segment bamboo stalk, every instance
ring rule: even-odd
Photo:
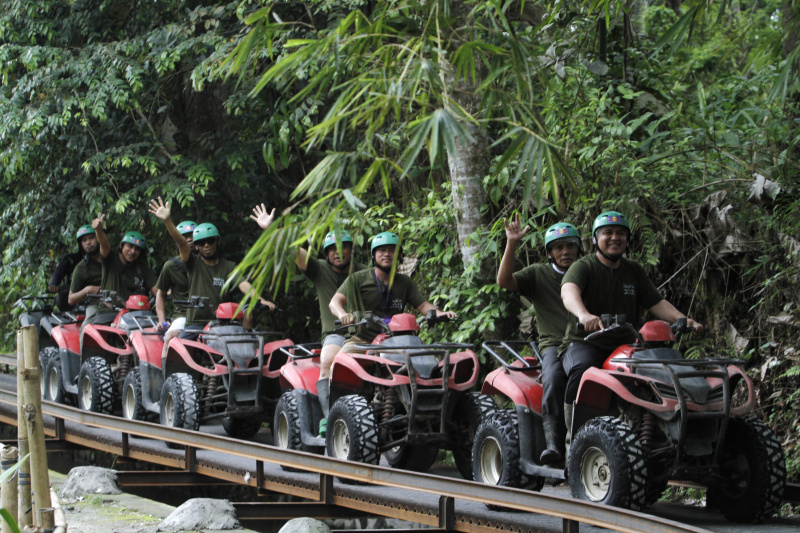
[[[3,484],[0,493],[0,505],[10,513],[15,522],[17,521],[18,505],[18,496],[17,477],[15,474]],[[0,472],[4,472],[14,466],[18,460],[17,448],[12,446],[4,446],[0,452]],[[3,519],[1,533],[10,533],[11,529],[10,525]]]
[[[60,500],[54,489],[51,487],[50,491],[52,503],[55,511],[54,516],[55,529],[53,533],[67,533],[67,527],[66,516],[63,508],[60,503]]]
[[[18,364],[17,369],[18,427],[18,441],[19,457],[24,458],[29,452],[27,424],[25,420],[23,407],[24,403],[22,370],[24,369],[23,340],[22,330],[17,330],[17,350]],[[27,461],[20,466],[18,473],[18,488],[19,492],[18,509],[18,525],[22,528],[33,523],[33,515],[31,507],[30,463]]]
[[[49,531],[54,527],[50,495],[49,475],[41,407],[41,392],[37,330],[35,326],[25,326],[22,328],[25,365],[23,372],[23,382],[25,401],[24,409],[28,433],[32,480],[32,492],[35,503],[35,510],[36,524]],[[41,512],[48,508],[50,512]]]

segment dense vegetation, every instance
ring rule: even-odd
[[[800,253],[797,184],[800,139],[799,10],[797,0],[662,1],[420,1],[311,0],[306,2],[240,1],[9,0],[0,16],[0,134],[3,315],[8,317],[18,296],[42,291],[58,257],[73,249],[76,228],[107,212],[113,238],[134,227],[148,236],[154,266],[173,254],[174,244],[146,211],[146,201],[157,194],[172,200],[175,217],[217,222],[227,251],[282,308],[269,322],[298,341],[311,339],[319,329],[307,312],[313,294],[292,268],[294,246],[318,247],[328,229],[345,225],[362,245],[378,230],[398,230],[415,277],[438,305],[457,311],[462,319],[447,332],[454,341],[518,334],[520,302],[491,283],[504,245],[502,220],[517,210],[538,230],[565,219],[588,231],[594,215],[611,207],[623,211],[635,224],[632,256],[645,264],[668,299],[708,327],[708,333],[690,340],[688,351],[694,356],[725,353],[746,358],[759,388],[759,414],[781,430],[793,481],[800,477],[799,425],[798,276]],[[281,222],[260,235],[248,214],[261,201],[283,212]],[[542,260],[541,231],[532,231],[519,265]],[[14,322],[9,319],[0,333],[4,351],[10,351]]]

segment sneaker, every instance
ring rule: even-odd
[[[326,438],[327,428],[327,420],[328,419],[324,418],[320,420],[319,431],[319,436],[324,438],[325,436]]]

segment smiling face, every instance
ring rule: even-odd
[[[629,238],[629,229],[623,226],[613,225],[599,227],[595,234],[597,248],[607,256],[614,258],[618,258],[622,256],[627,246]]]
[[[141,248],[138,247],[129,243],[123,243],[121,254],[123,260],[127,263],[132,263],[139,259],[142,251]]]
[[[572,239],[560,239],[553,242],[548,251],[548,257],[552,259],[559,268],[560,270],[565,271],[577,260],[579,251],[578,245]]]
[[[202,258],[208,260],[212,260],[216,255],[219,240],[216,238],[206,238],[194,242],[195,247]]]
[[[375,248],[373,257],[377,266],[386,269],[390,269],[394,258],[396,250],[396,245],[386,245]]]

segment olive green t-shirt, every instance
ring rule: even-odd
[[[236,266],[232,261],[220,258],[215,265],[209,265],[196,255],[191,253],[186,265],[189,282],[189,296],[209,297],[208,305],[201,309],[188,308],[187,313],[187,325],[205,326],[209,321],[215,319],[216,310],[219,304],[228,301],[232,301],[233,291],[240,282],[232,282],[224,294],[222,290],[228,278]]]
[[[540,349],[560,345],[565,334],[569,313],[564,306],[560,294],[561,281],[564,275],[555,270],[552,264],[536,264],[527,267],[513,274],[518,286],[518,292],[532,301],[532,305],[536,318],[538,334],[538,345]]]
[[[124,263],[120,260],[118,252],[112,250],[107,256],[101,259],[102,265],[102,273],[101,290],[115,291],[123,301],[133,294],[149,294],[157,279],[155,273],[146,263],[144,256],[133,263]]]
[[[598,316],[605,314],[625,314],[628,322],[638,329],[642,322],[642,311],[648,309],[657,304],[663,299],[641,265],[636,262],[623,257],[618,268],[612,270],[598,259],[596,253],[582,258],[571,266],[562,280],[562,284],[573,283],[580,289],[582,300],[589,313]],[[603,335],[589,341],[589,343],[603,350],[611,351],[621,344],[631,342],[630,334],[622,334],[621,336]],[[570,315],[564,340],[565,346],[574,341],[583,341],[587,333],[577,330],[577,317]]]
[[[82,260],[78,262],[73,271],[69,292],[76,293],[88,286],[101,286],[102,280],[102,263],[90,258],[87,260]]]
[[[156,288],[166,293],[171,291],[172,300],[189,300],[189,282],[185,264],[178,256],[167,261],[162,268],[161,273],[156,284]],[[173,318],[186,317],[186,309],[180,306],[176,306],[173,312]]]
[[[334,328],[334,322],[336,319],[330,311],[329,304],[337,290],[347,278],[350,273],[339,273],[334,270],[328,261],[323,259],[307,258],[306,270],[302,272],[313,284],[317,292],[319,304],[322,329],[322,334],[329,332]],[[356,272],[366,269],[366,265],[353,261],[350,264],[350,272]]]
[[[379,282],[373,267],[351,274],[336,292],[344,294],[347,299],[347,305],[348,311],[371,312],[386,319],[396,314],[403,313],[406,303],[417,309],[426,299],[409,276],[397,273],[390,288]],[[370,342],[382,331],[376,326],[367,325],[358,331],[358,336]]]

